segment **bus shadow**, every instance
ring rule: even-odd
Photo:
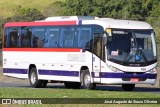
[[[160,94],[160,88],[156,87],[134,87],[136,88],[132,91],[135,92],[155,92]],[[109,91],[123,91],[122,87],[120,86],[98,86],[97,85],[96,90]]]
[[[115,86],[111,85],[113,86],[105,85],[97,85],[95,90],[108,91],[121,91],[126,92],[122,90],[124,89],[122,89],[121,85],[119,86],[117,85]],[[132,91],[135,92],[151,92],[155,93],[160,94],[160,88],[156,87],[138,87],[138,86]],[[2,85],[2,82],[0,87],[11,87],[26,88],[33,88],[29,85],[31,84],[20,84],[16,83],[18,84],[8,83],[3,83]],[[55,89],[66,89],[64,85],[65,84],[48,84],[46,88]],[[80,89],[84,89],[82,85]]]
[[[64,85],[55,85],[57,86],[51,85],[53,86],[48,86],[45,88],[55,88],[62,89],[66,89]]]
[[[156,88],[154,87],[155,88],[149,87],[137,87],[136,86],[135,91],[140,92],[158,92],[160,95],[160,88]]]
[[[136,88],[132,91],[135,92],[154,92],[160,94],[160,88],[154,87],[134,87]],[[100,85],[98,86],[97,86],[95,90],[108,91],[123,91],[122,87],[120,86],[105,86],[101,85],[103,86]],[[64,85],[50,85],[46,87],[49,88],[55,88],[62,89],[66,89]],[[80,89],[83,89],[83,87],[82,85]]]

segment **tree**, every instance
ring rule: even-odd
[[[30,21],[41,20],[45,18],[41,12],[36,9],[32,8],[22,8],[20,5],[17,9],[17,15],[12,18],[11,20],[18,21]]]
[[[147,17],[147,22],[149,22],[154,28],[156,35],[158,44],[159,42],[160,44],[160,1],[158,0],[148,0],[149,8],[150,11],[149,12],[148,19]]]
[[[77,1],[73,0],[66,0],[66,3],[65,8],[63,12],[64,15],[81,15],[85,16],[90,15],[92,14],[94,10],[93,9],[94,6],[91,4],[95,4],[93,2],[93,0],[75,0]]]
[[[57,1],[53,3],[48,6],[44,11],[44,13],[43,11],[44,16],[48,17],[51,16],[59,16],[63,15],[64,8],[65,6],[65,2]]]

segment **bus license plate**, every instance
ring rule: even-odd
[[[133,82],[138,82],[139,80],[139,78],[131,78],[130,81]]]

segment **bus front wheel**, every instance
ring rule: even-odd
[[[31,87],[38,88],[42,88],[46,87],[48,81],[44,80],[38,80],[37,71],[38,70],[34,67],[35,68],[31,68],[29,75],[29,79]]]
[[[122,87],[124,91],[133,91],[134,87],[135,89],[135,84],[122,84]]]
[[[95,83],[91,83],[91,79],[90,75],[89,70],[86,70],[82,71],[82,75],[81,73],[82,77],[81,76],[82,83],[84,88],[87,89],[91,90],[96,88],[96,84]]]

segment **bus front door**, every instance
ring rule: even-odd
[[[102,34],[100,33],[94,33],[93,37],[92,48],[92,75],[94,83],[100,83],[101,81],[100,77],[101,67],[101,59],[102,55],[101,57],[102,51],[101,53],[102,47],[102,38],[101,40]]]

